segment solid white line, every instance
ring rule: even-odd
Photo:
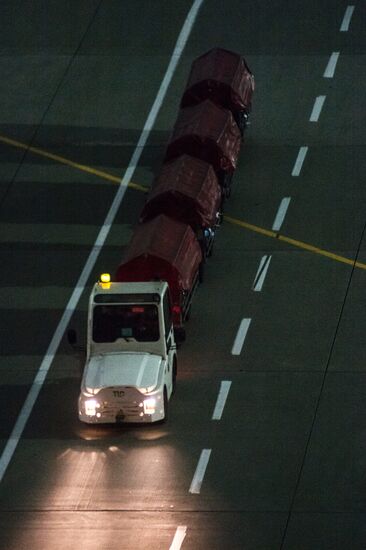
[[[221,385],[212,417],[212,420],[220,420],[222,416],[224,407],[225,406],[228,395],[232,382],[230,381],[221,381]]]
[[[204,0],[195,0],[190,10],[180,33],[164,77],[141,134],[127,169],[123,177],[107,215],[74,290],[49,345],[47,351],[18,417],[9,439],[5,447],[0,460],[0,483],[3,478],[38,396],[62,338],[76,307],[81,295],[84,290],[102,247],[107,237],[128,185],[132,177],[163,101],[177,65],[187,41],[198,12]]]
[[[354,5],[349,5],[346,9],[343,20],[341,24],[340,30],[341,32],[345,32],[349,30],[350,21],[355,7]]]
[[[251,321],[252,320],[249,318],[245,318],[243,319],[242,319],[236,335],[236,336],[231,352],[232,355],[240,355]]]
[[[186,536],[187,526],[178,526],[173,540],[169,550],[180,550],[182,544]]]
[[[285,218],[286,214],[291,198],[289,197],[284,197],[281,202],[276,215],[272,228],[273,231],[279,231]]]
[[[255,278],[253,286],[253,290],[258,292],[261,291],[264,283],[265,277],[266,277],[269,266],[271,260],[271,256],[264,255],[261,259],[259,267],[256,275]]]
[[[308,146],[301,146],[299,150],[292,172],[291,176],[299,176],[301,171],[304,160],[308,151]]]
[[[340,53],[341,52],[333,52],[330,57],[326,68],[323,75],[324,78],[333,78],[336,66]]]
[[[326,96],[321,95],[323,96],[317,96],[315,100],[311,115],[309,120],[312,122],[317,122],[319,118],[321,111],[325,101],[326,97]]]
[[[196,469],[195,473],[190,486],[189,492],[193,494],[199,494],[207,466],[211,453],[211,449],[203,449],[200,456]]]

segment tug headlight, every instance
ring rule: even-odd
[[[144,412],[145,414],[149,414],[151,415],[155,413],[156,407],[156,399],[154,398],[147,398],[149,399],[145,399],[143,403],[144,407]]]
[[[89,400],[85,400],[84,404],[85,410],[85,414],[88,416],[96,416],[96,411],[100,406],[98,402],[94,399],[87,399]]]

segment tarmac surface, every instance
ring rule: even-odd
[[[167,549],[180,550],[364,550],[366,546],[366,342],[365,338],[366,218],[365,2],[355,1],[353,10],[340,0],[203,1],[187,27],[187,14],[199,3],[186,0],[80,0],[64,2],[7,0],[0,3],[0,104],[0,400],[2,407],[0,430],[0,548],[6,550],[100,550]],[[77,400],[84,357],[69,348],[59,324],[92,249],[99,252],[69,324],[85,342],[87,302],[92,285],[102,271],[114,271],[123,254],[154,176],[158,173],[193,59],[217,45],[244,55],[256,78],[253,110],[225,213],[203,281],[195,296],[185,344],[178,351],[178,387],[165,425],[89,427],[77,421]],[[183,27],[187,45],[175,55],[178,65],[170,71],[171,81],[143,147],[139,141]],[[133,174],[103,246],[94,245],[122,179],[133,164]],[[222,383],[228,391],[220,420],[212,419]],[[62,339],[53,356],[49,347],[56,333]],[[200,482],[191,491],[196,472],[201,472]],[[142,154],[134,166],[135,147]],[[46,361],[45,380],[38,373]],[[30,406],[29,392],[37,397]]]

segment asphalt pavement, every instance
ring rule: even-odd
[[[0,4],[0,66],[2,74],[0,128],[0,396],[2,407],[0,430],[0,548],[6,550],[131,550],[138,549],[169,550],[363,550],[366,546],[366,362],[364,288],[366,274],[365,107],[365,3],[331,0],[217,1],[79,0],[72,2],[11,0]],[[77,421],[77,402],[84,357],[68,346],[63,329],[75,327],[81,343],[85,341],[88,294],[99,273],[115,269],[130,238],[149,188],[160,167],[193,59],[217,45],[244,55],[256,80],[251,123],[247,130],[224,217],[187,325],[187,340],[178,352],[178,383],[166,424],[155,426],[86,426]],[[127,169],[132,185],[123,192],[105,243],[96,239]],[[81,284],[79,278],[93,250],[94,259]],[[161,93],[161,83],[166,73],[171,79],[165,96]],[[174,49],[183,28],[185,47]],[[146,125],[152,110],[157,120]],[[73,298],[78,285],[81,299]]]

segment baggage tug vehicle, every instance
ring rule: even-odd
[[[87,346],[87,356],[81,386],[79,401],[79,418],[82,422],[93,423],[139,422],[144,423],[166,420],[168,412],[168,403],[175,387],[177,368],[176,347],[172,320],[170,310],[168,286],[166,282],[129,283],[111,282],[108,274],[103,274],[100,282],[95,284],[89,302]]]

